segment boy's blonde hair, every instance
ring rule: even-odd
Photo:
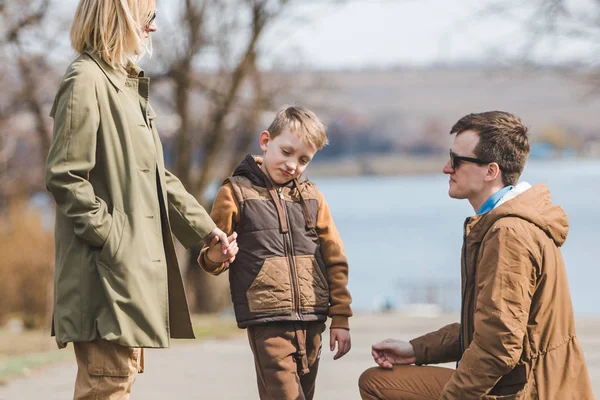
[[[284,131],[283,130],[288,126],[291,132],[300,135],[305,142],[313,146],[320,151],[328,142],[326,135],[326,129],[324,125],[313,112],[303,107],[297,106],[290,106],[278,112],[275,118],[267,130],[273,139]]]
[[[126,66],[128,62],[134,62],[146,53],[151,54],[152,50],[151,40],[143,37],[144,29],[151,21],[156,4],[156,0],[80,0],[74,18],[70,33],[72,47],[80,54],[86,51],[94,52],[108,64],[114,68],[121,66]]]

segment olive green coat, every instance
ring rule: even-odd
[[[186,248],[199,242],[216,227],[206,212],[175,176],[165,169],[162,148],[155,125],[155,115],[148,101],[149,80],[138,66],[132,65],[127,69],[115,70],[93,54],[83,53],[69,66],[57,94],[51,114],[54,119],[53,139],[46,166],[46,185],[57,203],[55,233],[56,253],[53,330],[60,348],[73,341],[88,341],[100,338],[131,347],[169,347],[169,338],[194,338],[181,276],[174,251],[171,230]]]

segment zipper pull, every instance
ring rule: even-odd
[[[282,194],[282,188],[279,188],[275,191],[277,191],[278,195],[281,200],[284,200],[284,198]]]

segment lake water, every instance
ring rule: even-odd
[[[349,286],[353,297],[353,309],[367,311],[380,309],[386,304],[397,307],[417,303],[436,303],[449,312],[460,310],[460,254],[462,242],[462,230],[464,219],[474,213],[467,200],[457,200],[447,197],[448,177],[440,173],[431,175],[380,177],[319,178],[314,180],[325,195],[344,243],[350,266]],[[569,218],[570,230],[562,252],[565,260],[574,308],[577,314],[600,315],[600,208],[596,203],[600,198],[600,160],[582,160],[546,161],[531,160],[526,167],[521,179],[532,184],[542,182],[548,185],[554,201],[564,208]],[[47,229],[52,229],[53,216],[48,195],[44,193],[33,198],[32,204],[45,212]]]
[[[460,306],[460,254],[464,219],[474,213],[467,200],[457,200],[447,197],[448,177],[441,174],[423,176],[328,178],[315,179],[331,207],[333,216],[343,239],[350,266],[350,286],[354,310],[372,310],[381,308],[385,303],[398,307],[408,303],[437,303],[447,310],[456,311]],[[600,315],[600,209],[596,202],[600,199],[600,160],[532,161],[527,165],[521,179],[532,184],[543,182],[548,185],[554,201],[565,209],[570,221],[569,235],[562,250],[566,265],[574,309],[577,314]]]

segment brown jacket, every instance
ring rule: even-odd
[[[348,266],[342,243],[323,196],[313,184],[304,177],[275,189],[260,168],[261,159],[248,155],[219,190],[210,216],[225,233],[237,232],[240,251],[229,269],[231,292],[236,318],[240,328],[267,322],[301,320],[306,321],[325,320],[329,314],[332,318],[332,327],[348,329],[348,319],[352,314],[350,307],[351,298],[347,288]],[[224,265],[211,263],[206,256],[207,250],[205,246],[199,259],[201,267],[208,272],[217,275],[228,269]]]
[[[562,208],[553,204],[547,187],[541,183],[525,191],[486,214],[468,218],[465,223],[462,257],[462,323],[449,325],[440,330],[412,340],[418,365],[461,360],[442,393],[440,399],[543,399],[580,400],[593,399],[589,377],[580,345],[576,337],[572,306],[564,263],[559,248],[565,242],[568,230],[568,219]]]

